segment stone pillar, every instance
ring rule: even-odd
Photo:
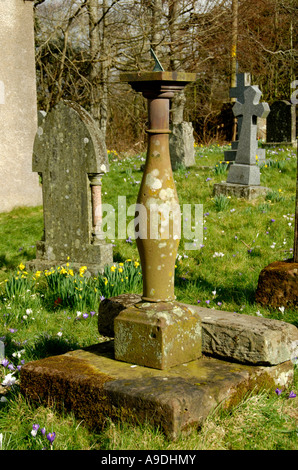
[[[9,211],[18,206],[34,206],[42,204],[42,192],[37,174],[32,172],[32,154],[35,135],[37,128],[37,107],[35,61],[33,11],[33,1],[13,0],[0,0],[0,47],[1,51],[0,72],[0,212]]]
[[[137,202],[137,210],[141,215],[139,222],[142,226],[141,232],[143,236],[136,238],[141,261],[143,276],[143,290],[142,301],[123,310],[114,320],[115,339],[114,343],[116,360],[122,361],[158,369],[164,369],[196,359],[201,356],[201,326],[200,319],[192,309],[175,302],[174,283],[175,260],[181,234],[174,232],[178,222],[180,230],[180,209],[172,172],[169,150],[169,109],[170,99],[190,81],[195,80],[195,74],[163,72],[146,72],[123,74],[121,79],[129,83],[137,91],[141,92],[147,98],[149,119],[147,156]]]
[[[102,174],[88,174],[91,190],[92,215],[92,223],[93,227],[92,236],[93,237],[92,242],[93,244],[102,243],[102,239],[100,236],[101,231],[102,215],[102,201],[101,196]]]

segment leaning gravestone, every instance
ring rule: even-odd
[[[290,145],[297,146],[296,133],[296,106],[289,102],[285,100],[275,101],[271,106],[270,114],[267,119],[267,136],[266,140],[267,144],[274,145]]]
[[[37,127],[37,106],[34,38],[34,30],[33,1],[13,0],[0,0],[0,48],[1,52],[0,69],[0,212],[5,212],[19,206],[37,206],[42,204],[42,190],[39,184],[38,176],[32,172],[32,154],[34,139]]]
[[[242,116],[241,132],[237,152],[235,163],[230,167],[226,183],[214,184],[214,195],[227,194],[250,199],[266,193],[267,189],[260,186],[260,170],[256,163],[257,141],[257,117],[265,118],[269,113],[269,107],[267,103],[259,103],[261,92],[257,86],[249,86],[244,93],[244,104],[237,101],[233,107],[233,112],[236,117]]]
[[[104,141],[100,131],[92,117],[81,107],[73,103],[61,102],[46,116],[39,112],[39,125],[34,144],[33,159],[33,170],[39,173],[42,178],[44,221],[44,234],[43,239],[37,243],[37,258],[29,263],[27,268],[40,270],[49,269],[55,266],[64,265],[69,261],[73,269],[78,269],[82,266],[87,266],[89,273],[96,274],[103,270],[104,265],[112,262],[112,245],[105,242],[101,233],[101,178],[109,169],[107,153]]]

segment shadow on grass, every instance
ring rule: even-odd
[[[217,293],[216,297],[214,299],[215,302],[222,302],[231,303],[233,302],[240,306],[243,304],[255,304],[255,290],[252,286],[244,285],[239,283],[238,286],[226,286],[222,284],[216,287]],[[191,280],[181,276],[177,276],[175,280],[175,286],[182,296],[187,297],[190,293],[192,298],[195,294],[199,296],[205,293],[210,296],[212,292],[215,288],[214,284],[201,277],[198,277]]]
[[[47,334],[41,334],[37,340],[35,341],[33,346],[27,348],[27,356],[30,356],[29,360],[32,361],[45,358],[52,356],[63,354],[71,350],[78,349],[80,345],[73,339],[63,338],[57,337],[53,337]]]

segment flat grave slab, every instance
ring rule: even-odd
[[[285,386],[293,380],[293,362],[289,361],[273,366],[254,366],[224,361],[213,357],[203,356],[199,359],[164,370],[154,369],[114,360],[114,342],[110,340],[81,349],[35,361],[24,365],[21,370],[21,391],[29,399],[45,405],[55,403],[56,410],[70,411],[92,429],[101,428],[108,418],[114,420],[127,420],[135,425],[147,422],[161,429],[169,439],[175,440],[180,434],[201,426],[209,414],[219,405],[227,408],[241,400],[249,391]]]

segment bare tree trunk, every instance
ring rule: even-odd
[[[107,0],[103,0],[101,5],[99,4],[99,0],[88,0],[87,6],[89,18],[89,29],[90,51],[91,59],[90,76],[90,80],[92,87],[90,100],[91,106],[91,114],[97,122],[104,136],[106,136],[108,100],[108,83],[109,67],[107,57],[106,18],[107,4]]]
[[[230,87],[232,88],[236,87],[237,83],[237,49],[238,27],[238,0],[232,0],[232,34],[231,57],[231,74]],[[233,123],[232,140],[235,141],[237,137],[237,118],[234,117]],[[232,103],[236,101],[235,97],[230,99]]]
[[[296,199],[295,218],[295,222],[294,241],[294,262],[297,263],[298,263],[298,148],[297,151],[297,165],[296,184]]]
[[[177,25],[178,21],[179,13],[179,2],[176,0],[169,0],[169,21],[170,43],[170,68],[174,71],[179,69],[180,63],[177,57],[177,49],[179,38],[179,33]],[[186,103],[186,99],[185,94],[183,89],[180,93],[176,93],[171,103],[171,118],[173,124],[178,124],[184,121],[184,108]]]

